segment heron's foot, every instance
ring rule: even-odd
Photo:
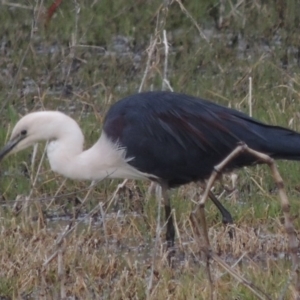
[[[167,247],[166,249],[167,253],[167,257],[168,265],[172,268],[174,267],[175,253],[176,253],[174,245],[175,245],[174,240],[167,240]]]
[[[228,224],[229,226],[228,226],[229,228],[228,233],[231,240],[235,236],[235,232],[234,228],[229,225],[231,225],[234,224],[233,219],[231,215],[228,211],[225,211],[227,212],[222,215],[222,223],[227,227]]]

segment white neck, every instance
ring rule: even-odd
[[[109,140],[104,132],[94,146],[83,152],[83,141],[78,144],[78,137],[83,136],[79,127],[72,129],[72,134],[50,142],[48,146],[47,152],[52,170],[72,179],[97,180],[107,178],[117,178],[140,179],[144,179],[148,178],[147,174],[142,173],[130,166],[127,162],[132,159],[125,159],[126,150],[121,148],[116,144],[114,144]]]

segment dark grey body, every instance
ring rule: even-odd
[[[126,148],[128,157],[135,157],[129,163],[140,171],[155,175],[172,187],[207,178],[211,174],[213,167],[223,160],[242,140],[251,148],[267,154],[276,159],[300,160],[300,134],[294,131],[280,127],[267,125],[255,120],[243,113],[214,103],[187,95],[168,92],[147,92],[129,96],[119,101],[111,107],[106,116],[104,123],[104,130],[109,138],[114,141],[119,141],[120,145]],[[229,169],[255,164],[255,158],[246,154],[242,154],[229,165]]]

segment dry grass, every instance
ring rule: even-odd
[[[82,299],[91,299],[108,298],[113,299],[136,298],[140,299],[145,297],[145,289],[150,276],[150,271],[155,225],[150,219],[137,214],[126,214],[110,213],[105,216],[105,230],[101,221],[94,222],[85,217],[86,224],[79,223],[74,231],[57,246],[57,241],[66,227],[63,221],[47,222],[47,225],[41,226],[39,220],[31,220],[22,216],[1,219],[1,242],[0,246],[1,260],[1,275],[0,288],[3,292],[17,296],[26,295],[35,298],[46,294],[48,298],[58,298],[64,294]],[[226,231],[220,226],[210,227],[209,234],[212,247],[217,254],[241,274],[247,274],[247,278],[260,286],[270,284],[270,276],[275,276],[274,284],[280,273],[281,283],[288,279],[288,269],[282,271],[283,258],[287,250],[284,232],[271,233],[262,227],[257,230],[244,224],[235,227],[236,239],[230,240]],[[155,262],[153,287],[150,299],[164,299],[178,295],[178,299],[187,298],[207,299],[209,295],[208,281],[198,248],[191,234],[190,223],[186,215],[179,224],[181,243],[176,253],[176,263],[173,269],[168,267],[163,245],[159,243],[157,258]],[[238,286],[221,267],[213,263],[212,270],[218,300],[228,288],[233,296],[232,289],[243,290],[243,286]],[[268,279],[261,282],[262,278]]]
[[[40,298],[44,295],[48,299],[56,299],[65,295],[86,299],[108,298],[112,299],[145,298],[146,285],[149,280],[155,230],[155,222],[145,214],[128,213],[107,213],[104,223],[98,215],[96,222],[87,217],[57,246],[57,241],[68,226],[66,221],[49,221],[45,224],[39,220],[32,220],[21,215],[1,218],[1,241],[0,245],[1,261],[0,291],[4,294],[13,295],[17,298],[26,295],[30,298]],[[209,234],[211,245],[215,252],[238,272],[267,292],[272,290],[272,285],[276,283],[277,288],[285,284],[289,275],[289,268],[281,268],[288,262],[283,259],[287,250],[286,238],[283,232],[272,233],[263,227],[254,228],[242,223],[235,227],[236,237],[231,241],[226,231],[219,225],[211,226]],[[154,267],[154,280],[150,299],[164,299],[175,296],[179,299],[207,299],[210,294],[208,281],[202,259],[193,237],[189,220],[187,214],[180,218],[179,227],[181,242],[176,252],[175,268],[169,268],[163,246],[160,241]],[[247,295],[247,291],[216,264],[211,263],[216,299],[228,299],[240,293]],[[224,293],[228,293],[228,298],[223,298]],[[251,293],[248,293],[247,299],[251,299]]]

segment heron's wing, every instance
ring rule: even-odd
[[[270,127],[270,126],[260,123],[242,113],[204,100],[200,100],[189,97],[181,98],[186,95],[181,95],[180,99],[174,98],[170,101],[155,99],[154,103],[150,103],[142,109],[133,117],[128,119],[132,122],[132,128],[127,127],[133,134],[135,126],[137,134],[136,138],[148,139],[152,142],[168,145],[169,149],[173,148],[180,148],[187,151],[193,148],[203,155],[214,153],[223,156],[237,146],[237,143],[242,141],[252,144],[253,140],[265,141],[265,136],[264,127]],[[138,120],[139,124],[133,124]]]

